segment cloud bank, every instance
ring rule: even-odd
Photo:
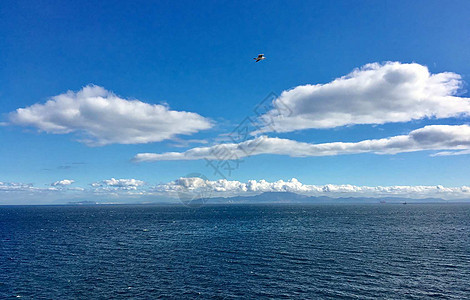
[[[157,190],[171,194],[175,194],[183,192],[190,192],[196,194],[206,194],[211,191],[211,197],[220,197],[244,195],[252,195],[264,192],[291,192],[304,195],[313,196],[350,197],[406,197],[417,198],[438,197],[446,199],[470,197],[470,186],[454,187],[445,187],[440,185],[434,186],[358,186],[346,184],[344,185],[310,185],[304,184],[293,178],[287,181],[280,180],[275,182],[270,182],[263,180],[248,180],[247,182],[231,181],[224,179],[212,181],[196,177],[193,178],[181,178],[169,183],[160,185],[156,187]]]
[[[89,85],[77,92],[70,91],[53,97],[44,104],[37,104],[24,108],[17,109],[9,115],[10,123],[15,125],[33,127],[42,132],[57,134],[75,133],[82,137],[80,141],[91,146],[101,146],[109,144],[134,144],[154,142],[170,139],[179,134],[190,134],[212,127],[211,121],[195,113],[171,110],[166,106],[162,105],[145,103],[138,100],[129,100],[123,99],[101,87]]]
[[[267,154],[285,155],[293,157],[326,156],[364,153],[387,154],[428,150],[470,150],[470,125],[430,125],[410,132],[409,134],[380,139],[374,139],[357,142],[337,142],[317,144],[313,144],[286,139],[268,137],[264,136],[237,144],[235,143],[222,144],[210,147],[197,147],[184,152],[169,152],[160,154],[152,153],[141,153],[134,156],[134,161],[139,162],[174,160],[196,160],[200,159],[221,160],[236,159],[254,155]],[[441,153],[437,155],[448,155],[455,152]]]
[[[249,180],[245,182],[223,179],[214,181],[197,177],[191,178],[183,177],[170,182],[153,186],[144,184],[142,180],[132,179],[115,179],[105,180],[90,184],[88,188],[76,187],[78,188],[36,187],[32,184],[4,182],[0,182],[0,204],[33,204],[66,203],[70,201],[80,201],[84,199],[107,203],[112,199],[112,203],[129,203],[142,201],[146,202],[171,201],[178,202],[182,195],[200,195],[206,197],[250,196],[266,192],[290,192],[308,196],[327,196],[332,198],[347,197],[394,197],[423,198],[433,197],[451,200],[456,199],[470,199],[470,186],[452,187],[446,187],[441,185],[429,186],[359,186],[347,184],[339,185],[330,184],[324,185],[314,185],[304,184],[294,178],[286,181],[282,180],[271,182],[264,180]]]
[[[274,102],[274,107],[288,107],[288,110],[273,109],[261,116],[262,123],[271,125],[263,128],[264,132],[272,131],[283,132],[313,128],[332,128],[340,126],[359,124],[382,124],[392,122],[404,122],[426,118],[444,118],[470,115],[470,98],[457,97],[457,93],[462,86],[461,75],[449,72],[431,74],[427,67],[416,63],[406,64],[395,62],[389,62],[384,64],[375,63],[369,64],[331,82],[324,84],[298,86],[290,90],[284,91]]]

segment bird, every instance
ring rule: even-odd
[[[254,57],[255,62],[258,62],[265,59],[267,58],[263,55],[265,54],[259,54],[255,59]]]

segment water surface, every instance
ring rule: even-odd
[[[470,205],[456,204],[432,204],[406,205],[378,204],[373,205],[246,205],[206,206],[198,209],[176,206],[68,206],[0,207],[0,298],[20,296],[24,299],[73,299],[150,298],[248,299],[263,298],[328,298],[361,299],[390,298],[427,299],[431,297],[457,299],[470,298]]]

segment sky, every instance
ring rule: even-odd
[[[87,200],[122,202],[177,198],[179,189],[194,191],[203,188],[224,196],[274,191],[290,191],[313,195],[344,196],[389,196],[470,198],[470,104],[468,86],[470,75],[469,1],[253,1],[241,3],[225,1],[110,1],[88,2],[66,1],[0,1],[0,204],[40,204]],[[262,52],[267,57],[258,63],[252,59]]]

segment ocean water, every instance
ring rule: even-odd
[[[411,205],[373,204],[367,205],[243,205],[207,206],[196,209],[178,206],[65,206],[0,207],[0,298],[47,299],[109,299],[113,298],[164,299],[255,299],[272,298],[283,299],[330,298],[353,299],[426,299],[433,298],[456,299],[470,298],[470,205],[454,204],[429,204]]]

